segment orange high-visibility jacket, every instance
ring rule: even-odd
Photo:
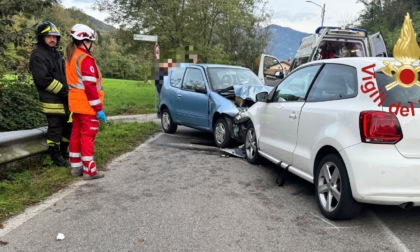
[[[101,75],[98,68],[98,73],[99,79],[92,76],[82,76],[81,70],[83,60],[87,57],[93,57],[79,49],[76,49],[70,61],[70,63],[66,61],[66,71],[67,83],[69,86],[69,108],[71,112],[90,115],[96,115],[96,111],[91,107],[103,102],[104,95]],[[96,82],[96,84],[100,100],[101,101],[89,101],[86,95],[85,90],[85,86],[83,81]]]

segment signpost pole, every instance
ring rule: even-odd
[[[134,40],[146,41],[155,42],[154,50],[155,62],[155,71],[159,71],[159,59],[160,51],[158,43],[158,36],[156,35],[150,35],[138,34],[134,34],[133,37]],[[154,94],[154,98],[155,108],[157,112],[157,103],[158,95],[157,88],[155,88]]]
[[[155,68],[158,67],[157,71],[159,71],[159,67],[160,49],[158,43],[158,37],[156,34],[155,45],[154,51],[155,57]],[[157,88],[155,86],[154,96],[155,100],[154,98],[156,112],[158,112],[158,110],[157,101],[159,97],[158,96]],[[156,72],[156,69],[155,70]],[[156,76],[155,77],[156,79]]]

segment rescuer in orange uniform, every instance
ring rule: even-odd
[[[66,72],[67,82],[69,86],[69,107],[72,114],[73,124],[72,133],[70,139],[69,152],[71,168],[71,173],[74,177],[83,175],[84,180],[98,179],[104,177],[103,172],[98,172],[94,157],[94,149],[95,137],[99,130],[100,120],[108,123],[103,109],[103,101],[104,95],[101,74],[92,55],[91,55],[93,43],[96,39],[94,31],[86,25],[82,24],[77,24],[72,27],[71,32],[72,41],[69,44],[66,49],[67,58],[66,63]]]

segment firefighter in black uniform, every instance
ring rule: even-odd
[[[39,25],[36,30],[37,42],[32,52],[30,59],[29,67],[32,74],[35,85],[39,94],[39,103],[41,111],[46,115],[48,124],[47,135],[47,141],[51,158],[56,166],[70,167],[68,160],[68,148],[71,130],[71,125],[69,117],[68,100],[68,86],[66,81],[65,66],[63,54],[58,49],[61,35],[56,26],[52,23],[47,21]]]

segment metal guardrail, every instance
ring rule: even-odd
[[[41,127],[35,129],[6,132],[0,133],[0,165],[1,165],[21,159],[38,154],[48,151],[45,135],[48,127]]]
[[[39,128],[27,130],[12,131],[8,132],[0,132],[0,166],[4,164],[35,155],[45,152],[49,149],[46,143],[46,135],[47,127],[45,126]],[[158,119],[156,114],[144,114],[142,115],[114,116],[107,117],[109,121],[131,122],[133,121],[142,122],[153,121],[160,124],[160,119]]]

